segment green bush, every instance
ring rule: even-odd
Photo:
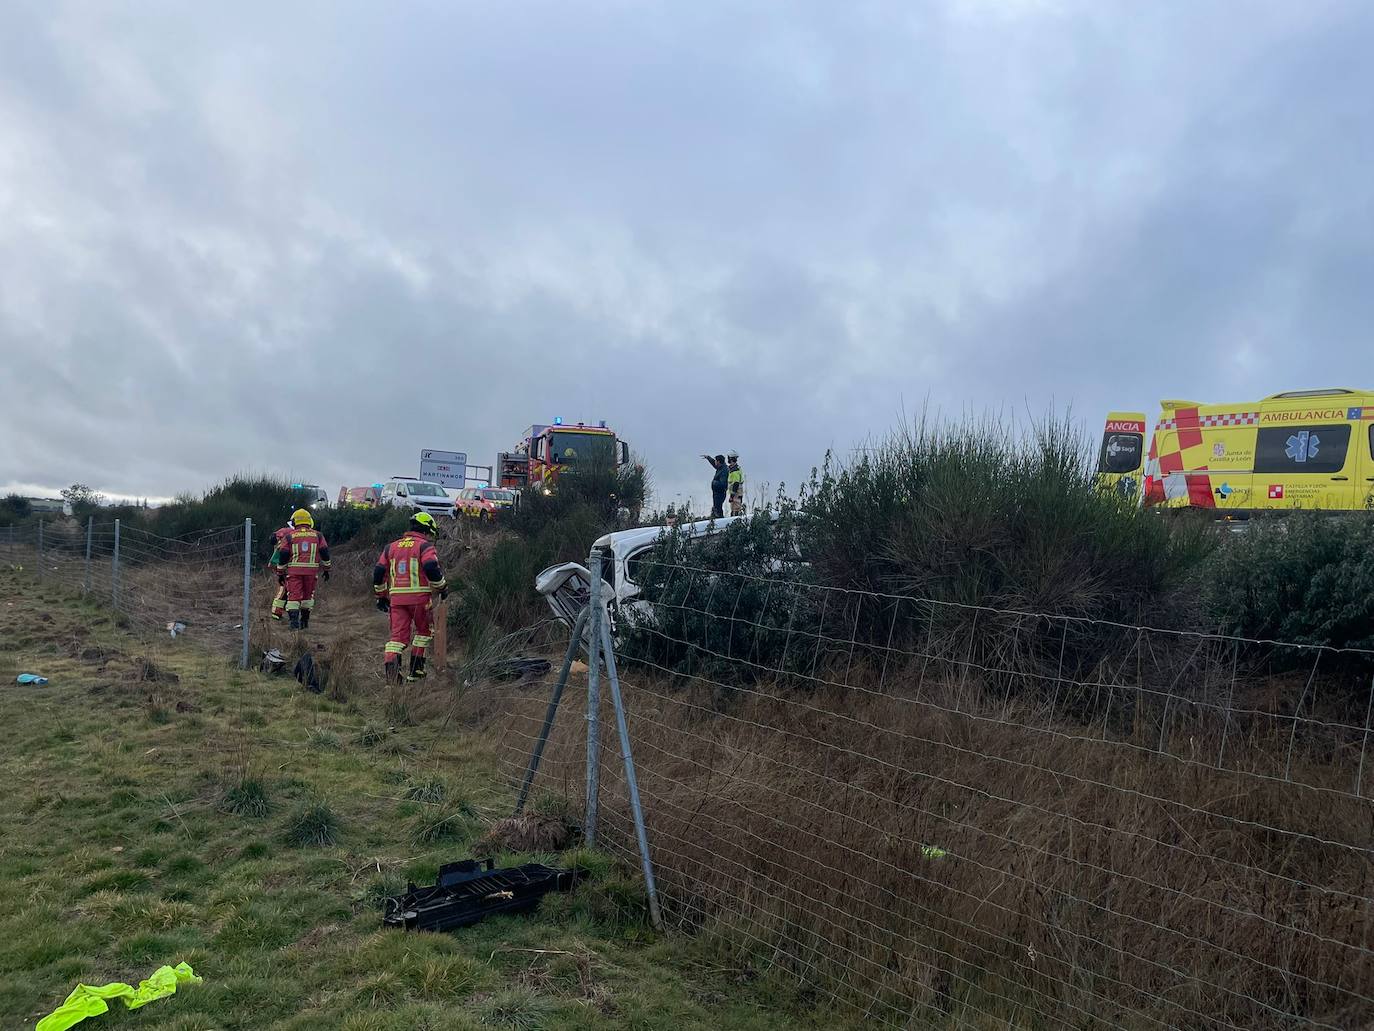
[[[1197,573],[1211,540],[1189,522],[1171,522],[1095,488],[1091,444],[1066,420],[1048,419],[1023,431],[996,418],[943,425],[924,420],[887,438],[851,467],[826,469],[815,481],[806,504],[806,552],[824,583],[840,587],[921,597],[938,601],[1133,622],[1165,615],[1173,592]]]
[[[463,634],[474,637],[495,631],[505,633],[521,629],[548,615],[547,607],[534,590],[535,575],[551,564],[567,561],[586,561],[593,540],[615,528],[604,508],[581,501],[558,503],[558,515],[547,513],[518,525],[520,536],[500,539],[484,559],[450,578],[457,603],[450,606],[450,620]]]
[[[32,512],[32,506],[28,499],[16,493],[10,493],[0,500],[0,516],[10,521],[16,521],[28,518]]]
[[[1211,559],[1203,585],[1203,601],[1206,615],[1224,630],[1244,637],[1374,650],[1374,520],[1363,514],[1338,515],[1301,512],[1282,518],[1250,520],[1243,533],[1230,534]]]

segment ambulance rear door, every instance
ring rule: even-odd
[[[1099,489],[1116,493],[1127,499],[1139,499],[1145,463],[1145,445],[1146,417],[1144,412],[1110,412],[1107,417],[1099,451],[1096,481]]]

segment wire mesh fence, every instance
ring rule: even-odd
[[[129,629],[141,635],[161,635],[186,638],[242,661],[245,647],[245,601],[248,589],[246,559],[251,547],[252,527],[247,523],[171,538],[113,521],[90,520],[37,520],[26,525],[0,528],[0,555],[8,565],[30,572],[37,580],[81,595],[115,610]]]
[[[825,588],[784,569],[755,573],[644,559],[645,605],[617,613],[616,647],[652,857],[666,916],[681,928],[710,933],[790,971],[827,1002],[893,1027],[1360,1028],[1374,1022],[1374,771],[1369,771],[1373,653],[1147,627]],[[534,790],[586,805],[586,719],[557,722]],[[599,755],[599,845],[634,861],[637,853],[621,756],[603,746]],[[547,698],[514,691],[502,722],[501,761],[518,784],[539,734]]]

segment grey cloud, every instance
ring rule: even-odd
[[[831,445],[842,452],[928,400],[948,411],[1067,404],[1093,422],[1106,407],[1151,407],[1159,397],[1239,398],[1330,381],[1364,385],[1371,249],[1374,76],[1366,60],[1374,14],[1358,3],[1160,6],[949,1],[941,4],[453,5],[161,5],[13,4],[0,11],[0,340],[8,382],[45,412],[41,423],[17,405],[1,414],[0,482],[92,482],[116,492],[160,495],[202,486],[233,470],[277,470],[336,486],[408,470],[421,446],[465,448],[486,462],[527,424],[553,416],[611,420],[649,461],[664,495],[705,490],[698,452],[738,446],[755,481],[798,481]]]

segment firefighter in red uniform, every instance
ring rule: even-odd
[[[298,509],[291,516],[292,529],[283,537],[279,535],[277,548],[272,557],[272,564],[277,567],[279,583],[284,585],[287,591],[286,607],[291,629],[295,630],[308,628],[313,605],[317,577],[329,578],[330,563],[329,546],[322,534],[315,530],[313,517],[307,509]]]
[[[377,608],[390,614],[390,635],[384,650],[384,671],[388,682],[401,679],[400,660],[406,648],[410,647],[409,680],[425,677],[425,649],[431,643],[433,630],[432,595],[437,590],[441,599],[447,598],[449,592],[433,541],[439,531],[434,518],[427,513],[418,512],[410,519],[410,528],[402,537],[383,548],[375,565],[373,577]]]
[[[284,618],[287,604],[287,591],[285,583],[279,581],[279,587],[273,598],[270,615],[273,620],[280,621]],[[292,526],[289,522],[284,526],[272,534],[273,554],[282,546],[282,542],[292,531]]]

